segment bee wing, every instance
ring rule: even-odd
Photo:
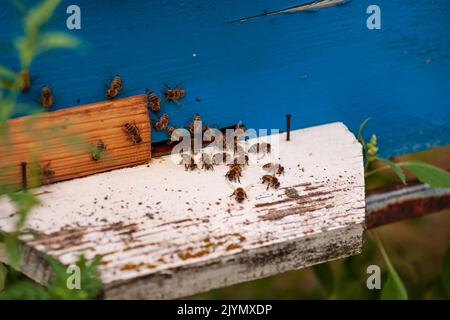
[[[248,152],[253,153],[257,153],[258,149],[258,144],[256,143],[252,145],[248,150]]]
[[[249,190],[254,186],[254,183],[253,183],[251,184],[250,184],[245,187],[244,186],[244,190],[248,191]]]

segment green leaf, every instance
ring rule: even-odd
[[[8,271],[8,270],[1,262],[0,265],[0,291],[4,291],[3,290],[5,286],[6,279]]]
[[[402,280],[391,262],[389,257],[386,252],[382,243],[377,234],[373,232],[374,237],[377,245],[385,261],[386,265],[388,269],[388,280],[384,285],[382,290],[381,297],[382,300],[407,300],[408,296],[407,292]]]
[[[50,296],[55,299],[85,299],[94,298],[98,295],[102,288],[102,283],[100,279],[100,275],[98,270],[102,257],[97,255],[91,262],[88,262],[84,255],[81,255],[76,262],[76,264],[80,269],[80,279],[81,289],[69,289],[67,284],[68,280],[72,275],[67,272],[67,266],[63,265],[53,258],[49,256],[44,257],[52,269],[52,278],[48,288]]]
[[[37,32],[43,25],[49,21],[60,2],[60,0],[46,0],[32,8],[30,10],[24,19],[24,25],[26,32]]]
[[[36,206],[40,203],[37,197],[32,193],[28,191],[19,191],[9,195],[10,199],[15,203],[18,209],[19,215],[19,220],[16,225],[18,229],[22,226],[32,208]]]
[[[68,48],[72,48],[76,47],[80,44],[80,40],[78,38],[63,32],[46,32],[41,35],[39,42],[39,53],[41,53],[48,50],[55,49]]]
[[[407,300],[408,298],[406,290],[401,279],[396,272],[394,273],[393,274],[390,270],[387,281],[384,286],[382,290],[381,297],[382,300]]]
[[[362,135],[365,128],[365,127],[370,119],[371,118],[367,118],[360,124],[358,132],[357,139],[359,141],[363,148],[363,154],[365,163],[366,165],[367,159],[367,145]]]
[[[441,276],[442,284],[447,295],[447,298],[450,298],[450,247],[449,247],[446,252],[443,258],[442,263],[442,269]]]
[[[10,234],[12,235],[7,235],[4,241],[5,246],[8,257],[8,262],[13,268],[18,269],[19,267],[20,260],[21,254],[21,244],[19,240],[15,234]]]
[[[334,291],[335,282],[332,270],[331,271],[330,264],[328,263],[321,263],[323,264],[315,265],[313,268],[315,274],[320,284],[330,298]]]
[[[15,47],[18,53],[20,62],[22,67],[25,68],[29,68],[34,57],[36,53],[36,35],[32,36],[34,37],[28,37],[28,38],[24,36],[20,37],[17,37],[14,42]]]
[[[397,163],[398,166],[405,168],[414,174],[421,182],[426,183],[432,187],[437,188],[450,188],[450,173],[442,169],[426,163],[421,161],[414,160],[410,160],[405,162]]]
[[[385,164],[394,171],[399,178],[402,182],[404,184],[406,184],[406,179],[405,175],[402,170],[400,166],[395,163],[390,161],[386,159],[380,158],[376,158]]]
[[[42,286],[36,283],[32,282],[28,280],[19,280],[21,281],[16,281],[11,284],[7,289],[0,293],[0,300],[42,300],[51,298],[48,293],[46,289]]]
[[[370,119],[371,118],[367,118],[360,124],[357,137],[358,141],[364,141],[363,137],[362,136],[363,132],[365,128],[365,127]]]
[[[0,65],[0,78],[2,78],[10,80],[14,80],[16,76],[16,73],[12,70],[3,66]]]

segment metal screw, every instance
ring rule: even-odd
[[[287,122],[286,123],[287,129],[286,140],[289,141],[290,141],[290,137],[291,123],[291,116],[292,118],[291,114],[287,114],[286,117]]]

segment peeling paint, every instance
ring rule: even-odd
[[[351,0],[319,0],[317,1],[313,1],[299,5],[293,6],[286,8],[270,12],[267,12],[260,14],[239,19],[227,22],[228,24],[245,22],[254,19],[267,16],[272,16],[272,15],[288,13],[307,12],[314,11],[320,9],[326,8],[328,7],[342,5],[351,2]]]

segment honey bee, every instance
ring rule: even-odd
[[[235,196],[235,200],[239,203],[241,203],[246,199],[248,198],[245,189],[241,187],[239,187],[234,190],[234,191],[230,196],[230,197]]]
[[[263,167],[264,170],[267,171],[280,175],[283,173],[284,173],[284,167],[277,163],[266,163]]]
[[[185,154],[182,157],[182,162],[181,160],[180,164],[184,164],[186,172],[187,170],[192,171],[198,168],[193,155],[189,155]]]
[[[118,75],[116,75],[112,80],[109,87],[108,86],[107,92],[106,94],[108,99],[112,99],[119,95],[122,88],[122,80],[120,76]]]
[[[106,146],[102,140],[98,140],[97,142],[91,145],[91,156],[92,160],[96,161],[100,160],[103,154],[106,150]]]
[[[225,175],[226,178],[231,182],[239,182],[240,184],[240,178],[242,175],[242,169],[240,165],[238,165],[233,164],[229,166],[231,167]]]
[[[20,72],[20,87],[21,91],[25,92],[29,90],[31,86],[31,79],[30,75],[29,70],[25,69],[22,69]]]
[[[217,153],[213,155],[212,160],[212,161],[214,165],[225,164],[230,162],[232,157],[231,156],[230,154],[226,152],[221,152],[223,153]]]
[[[49,86],[43,86],[41,90],[40,104],[45,108],[48,109],[53,106],[53,97],[52,92]]]
[[[124,131],[133,142],[134,144],[138,144],[142,142],[142,137],[141,139],[140,131],[136,124],[125,123],[122,127],[122,128]]]
[[[268,191],[269,187],[272,187],[276,189],[280,186],[280,184],[278,180],[279,179],[272,175],[264,175],[261,179],[263,184],[267,183],[267,189]]]
[[[195,131],[195,127],[201,123],[202,121],[201,116],[198,114],[197,113],[194,117],[193,122],[189,124],[187,128],[191,135],[192,136],[194,136]],[[204,133],[207,129],[208,131],[208,126],[205,124],[203,124],[202,127],[202,133]]]
[[[46,165],[41,168],[41,183],[44,185],[46,185],[50,183],[51,182],[51,178],[53,178],[55,174],[55,172],[51,167],[51,161],[49,161]]]
[[[183,165],[190,162],[192,155],[190,154],[185,153],[181,153],[181,162],[180,160],[179,165]]]
[[[156,130],[164,130],[168,127],[169,119],[169,115],[166,113],[164,113],[159,119],[159,120],[154,123],[154,126]]]
[[[168,134],[170,139],[168,140],[167,141],[167,145],[171,145],[174,141],[172,141],[172,135],[175,130],[177,130],[177,128],[173,127],[168,127],[165,129],[167,133]]]
[[[240,123],[237,123],[235,127],[235,131],[238,131],[238,133],[244,133],[248,130],[247,129],[242,123],[243,122],[238,122]]]
[[[248,165],[249,163],[249,157],[246,155],[240,155],[236,157],[235,157],[233,161],[234,164],[239,165]]]
[[[178,100],[182,99],[185,95],[185,91],[178,85],[174,88],[173,89],[171,88],[166,84],[163,85],[166,87],[166,90],[164,91],[164,95],[166,99],[167,100],[175,103],[178,104]]]
[[[266,153],[271,153],[271,145],[272,144],[263,142],[261,143],[256,143],[251,146],[248,151],[251,153],[261,153],[259,152]]]
[[[207,154],[202,154],[201,162],[202,166],[201,167],[202,169],[211,170],[213,171],[214,170],[214,166],[211,157]]]
[[[154,92],[150,92],[148,96],[150,107],[153,112],[157,112],[159,111],[161,107],[161,103],[160,99]]]

